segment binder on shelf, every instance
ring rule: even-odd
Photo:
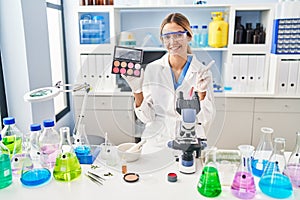
[[[241,55],[239,56],[240,61],[239,68],[240,68],[239,72],[240,84],[241,88],[240,86],[241,91],[240,89],[241,92],[246,92],[248,89],[248,55]]]
[[[232,80],[231,78],[232,82],[232,90],[235,92],[240,92],[240,78],[239,74],[240,68],[240,57],[236,55],[235,55],[233,56],[232,57]]]
[[[290,60],[289,63],[289,73],[288,77],[287,94],[290,95],[294,95],[296,94],[297,86],[298,73],[299,67],[298,68],[299,61],[297,60]]]
[[[248,91],[251,92],[255,92],[255,87],[256,81],[255,83],[256,75],[257,60],[257,56],[253,55],[249,55],[248,58]]]
[[[289,71],[289,61],[280,60],[278,67],[278,78],[276,83],[277,91],[278,94],[286,95],[287,93],[287,86]]]
[[[95,90],[104,90],[104,71],[103,56],[102,54],[98,54],[97,56],[96,54],[96,61],[97,79],[96,86]]]
[[[230,64],[226,63],[224,63],[223,76],[224,83],[223,85],[224,91],[231,91],[233,90],[232,81],[233,70],[233,66],[230,62]]]
[[[80,58],[81,62],[81,67],[80,74],[81,72],[80,76],[81,80],[86,81],[87,81],[88,77],[88,55],[84,54],[81,54]]]
[[[96,82],[96,55],[92,54],[88,55],[88,81],[91,86],[94,87]]]
[[[267,78],[265,74],[265,55],[257,55],[256,60],[257,60],[256,65],[255,73],[256,72],[255,78],[256,76],[255,83],[255,91],[258,92],[263,92],[267,90],[266,84]]]
[[[297,78],[298,76],[297,81],[297,87],[296,85],[297,91],[296,92],[299,96],[300,94],[300,59],[298,59],[298,74]]]
[[[116,74],[112,74],[111,71],[112,55],[103,55],[103,59],[104,75],[104,90],[112,91],[117,88],[116,78]]]

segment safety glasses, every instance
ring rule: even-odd
[[[163,39],[164,43],[169,43],[172,38],[173,40],[174,41],[182,41],[185,37],[186,39],[187,31],[179,31],[177,32],[169,32],[161,35],[162,39]]]

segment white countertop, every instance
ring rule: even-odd
[[[93,171],[90,165],[82,165],[83,174],[78,178],[70,182],[60,182],[52,179],[50,183],[41,187],[35,188],[26,188],[21,185],[19,178],[15,177],[12,184],[6,188],[0,190],[0,200],[15,200],[20,199],[41,200],[57,200],[62,199],[71,200],[88,199],[115,200],[119,199],[154,200],[159,199],[182,200],[209,199],[237,199],[231,194],[230,187],[226,186],[222,186],[222,192],[217,198],[206,198],[196,191],[201,172],[200,160],[198,158],[198,169],[196,173],[192,174],[183,174],[178,171],[177,164],[172,156],[172,152],[164,151],[151,154],[142,155],[138,161],[132,163],[128,163],[128,172],[137,172],[140,177],[139,181],[132,183],[128,183],[123,180],[123,175],[121,172],[121,167],[117,166],[112,168],[103,165],[103,161],[98,157],[93,164],[101,167]],[[95,172],[99,175],[106,178],[102,186],[96,184],[83,175],[88,170]],[[178,177],[178,182],[172,183],[167,181],[167,174],[174,171]],[[264,200],[273,199],[263,195],[257,186],[257,193],[254,200]],[[294,191],[294,195],[287,199],[292,200],[300,199],[300,190]],[[109,177],[103,175],[109,171],[114,175]],[[259,178],[255,177],[256,185]]]

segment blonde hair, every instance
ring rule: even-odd
[[[192,38],[193,34],[193,33],[190,27],[190,23],[189,21],[183,14],[179,13],[172,13],[168,15],[167,15],[163,21],[162,22],[160,28],[160,35],[162,35],[162,31],[165,25],[169,23],[175,23],[180,26],[186,31],[187,31],[187,36]],[[188,44],[187,53],[191,54],[192,52],[190,47]],[[162,38],[161,39],[162,41]]]

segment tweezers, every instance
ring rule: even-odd
[[[84,174],[87,176],[87,177],[95,183],[98,184],[103,185],[102,180],[99,178],[95,178],[97,177],[93,176],[93,173]]]
[[[87,173],[95,177],[96,178],[102,180],[100,181],[104,181],[106,180],[102,177],[96,174],[89,171]]]

